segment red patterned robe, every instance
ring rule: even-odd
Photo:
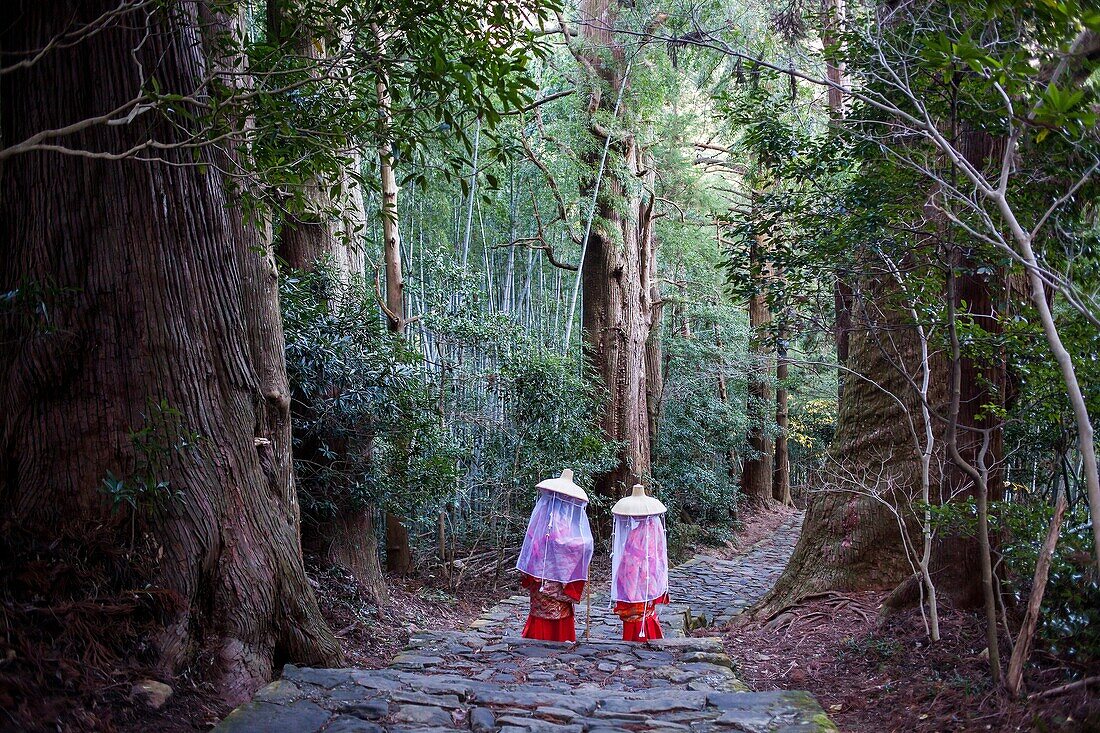
[[[522,633],[524,638],[554,641],[575,641],[576,637],[573,605],[581,599],[586,581],[579,580],[564,584],[554,581],[542,580],[523,573],[521,583],[530,593],[530,612]]]
[[[615,603],[614,611],[621,619],[623,623],[623,641],[644,641],[663,638],[663,633],[657,615],[656,606],[660,604],[669,604],[669,598],[667,592],[659,598],[643,603],[634,603],[619,601]],[[642,637],[642,628],[646,631]]]

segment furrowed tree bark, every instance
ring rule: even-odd
[[[826,59],[826,78],[831,83],[827,88],[827,104],[831,118],[840,119],[844,117],[843,96],[841,89],[847,82],[844,64],[831,57]],[[837,44],[844,28],[845,12],[845,5],[844,0],[822,0],[822,43],[827,48]]]
[[[907,415],[920,410],[914,390],[894,361],[901,358],[912,374],[920,360],[918,338],[897,312],[868,311],[868,303],[883,302],[891,286],[865,278],[852,301],[849,362],[846,386],[841,394],[836,435],[829,451],[830,467],[807,497],[807,511],[799,540],[790,561],[772,591],[758,604],[755,614],[769,615],[809,594],[830,590],[847,591],[893,588],[912,574],[895,517],[880,498],[906,508],[911,488],[919,486],[920,465],[913,444]],[[890,333],[895,344],[893,353],[881,347],[881,333]],[[943,382],[932,398],[943,403]]]
[[[623,495],[633,484],[647,480],[651,468],[650,391],[646,354],[653,322],[654,288],[653,186],[654,174],[651,157],[628,130],[613,129],[610,155],[601,184],[582,272],[584,352],[599,376],[608,396],[599,419],[605,437],[621,445],[617,468],[595,479],[595,492],[611,498]],[[584,196],[591,198],[601,151],[608,134],[592,117],[598,112],[612,113],[621,86],[627,84],[625,50],[612,35],[620,6],[612,0],[584,0],[579,13],[586,20],[582,32],[584,47],[575,52],[591,83],[588,110],[591,131],[598,143],[585,161],[594,173],[581,183]],[[618,178],[623,168],[631,181]],[[624,116],[621,111],[616,123],[621,123]]]
[[[322,260],[328,260],[341,282],[364,276],[365,250],[362,244],[362,232],[366,223],[362,189],[355,176],[361,161],[356,153],[348,153],[349,161],[340,175],[339,192],[335,198],[330,192],[332,181],[317,176],[303,184],[305,204],[302,210],[288,212],[278,232],[277,255],[295,270],[310,271]],[[316,73],[328,55],[329,39],[318,36],[315,28],[301,16],[306,12],[300,0],[268,0],[266,7],[267,34],[270,41],[285,48],[287,53],[307,62],[319,62],[317,71],[307,69],[305,73]]]
[[[841,377],[845,387],[840,391],[838,433],[830,453],[850,475],[867,474],[873,469],[890,475],[891,487],[872,479],[869,486],[909,516],[921,468],[907,433],[905,411],[862,377],[870,378],[904,402],[910,417],[920,412],[919,390],[901,373],[919,374],[918,337],[890,302],[890,288],[864,277],[837,315],[847,334],[842,343],[838,324],[838,356],[843,348],[849,370]],[[923,579],[908,571],[898,523],[875,498],[829,491],[829,486],[811,498],[800,542],[790,564],[763,605],[772,611],[804,594],[826,590],[883,589],[894,576],[899,581],[884,604],[890,610],[919,603]],[[999,466],[1002,450],[1001,427],[989,406],[1003,405],[1006,366],[1002,357],[980,365],[968,355],[962,358],[960,387],[959,450],[964,459],[973,464],[983,444],[983,430],[988,437],[985,459],[989,468],[986,501],[998,499],[1003,492]],[[931,545],[930,572],[939,598],[948,598],[955,606],[972,607],[985,603],[981,538],[941,532]],[[983,276],[980,262],[962,262],[966,275],[954,300],[982,330],[994,336],[1000,331],[996,301],[999,275]],[[932,503],[940,504],[978,494],[974,482],[960,470],[953,468],[931,475]],[[1000,143],[985,132],[963,132],[958,142],[961,151],[972,164],[982,168]],[[942,416],[948,375],[942,357],[931,360],[932,382],[929,399],[932,412]],[[940,417],[936,422],[934,442],[939,443],[947,428]],[[868,313],[868,303],[882,303],[875,313]],[[940,237],[951,236],[946,221]],[[894,448],[884,437],[895,435]]]
[[[834,270],[834,335],[838,363],[843,366],[847,364],[849,352],[849,333],[852,327],[851,311],[853,292],[852,285],[846,279],[851,275],[838,269]],[[845,113],[840,87],[847,83],[843,63],[830,59],[826,59],[826,77],[831,84],[827,88],[827,104],[830,118],[835,121],[843,120]],[[844,0],[823,0],[822,9],[822,44],[827,48],[837,43],[839,34],[843,30],[845,13]],[[846,375],[842,373],[838,380],[838,400],[843,392]]]
[[[653,246],[651,212],[652,200],[647,207],[639,195],[626,203],[639,219],[624,218],[613,208],[614,202],[601,202],[597,213],[603,221],[593,227],[584,269],[582,322],[586,355],[594,365],[607,391],[607,399],[601,418],[602,429],[608,439],[621,444],[618,467],[596,479],[596,492],[609,497],[619,496],[635,483],[647,480],[651,469],[650,394],[647,354],[653,315],[650,284],[652,264],[647,250]],[[624,143],[626,157],[636,175],[644,172],[645,157],[632,139]],[[623,187],[616,181],[604,180],[606,197],[626,197]]]
[[[979,360],[969,353],[963,354],[960,359],[957,447],[960,456],[971,465],[977,465],[983,441],[987,442],[985,462],[989,468],[986,482],[987,502],[999,501],[1003,496],[1003,427],[999,409],[1005,407],[1005,390],[1007,383],[1007,366],[1003,351],[998,349],[989,360]],[[961,245],[953,259],[959,270],[953,287],[957,290],[954,307],[992,340],[998,338],[1002,332],[1004,269],[993,262],[982,261],[972,254],[963,254]],[[959,607],[977,607],[985,601],[981,583],[981,550],[976,538],[941,533],[933,547],[932,566],[938,588]],[[958,135],[958,149],[970,163],[979,168],[989,169],[989,158],[999,159],[1006,140],[996,138],[983,131],[965,130]],[[976,494],[975,484],[958,465],[951,464],[944,478],[946,493],[938,497],[938,503],[963,500]]]
[[[183,495],[164,515],[145,518],[164,556],[150,568],[157,586],[177,595],[179,604],[153,640],[157,664],[167,675],[188,666],[208,673],[224,698],[233,703],[247,698],[284,661],[321,665],[340,662],[339,648],[323,621],[304,572],[300,548],[298,507],[290,457],[290,408],[274,260],[266,234],[246,224],[221,172],[228,155],[205,147],[195,160],[189,151],[160,150],[167,163],[105,160],[43,152],[18,155],[0,164],[0,237],[8,250],[0,262],[0,287],[19,294],[20,314],[4,318],[0,368],[5,408],[0,420],[0,523],[49,541],[94,518],[108,527],[117,522],[97,488],[108,473],[129,478],[139,460],[130,436],[150,400],[164,400],[180,413],[182,426],[203,436],[198,450],[173,451],[159,478]],[[34,65],[0,77],[0,122],[5,141],[104,113],[134,97],[142,86],[141,69],[155,74],[162,90],[190,95],[215,68],[204,51],[222,20],[198,3],[174,5],[149,16],[148,23],[117,23],[69,48],[57,48]],[[116,6],[117,2],[10,2],[0,12],[0,47],[9,52],[41,48],[76,21],[89,21]],[[146,116],[139,124],[92,127],[64,141],[91,151],[121,151],[150,138],[178,142],[189,135],[173,121]]]
[[[398,515],[386,512],[386,547],[387,569],[392,572],[407,573],[413,569],[413,561],[411,552],[408,532]]]
[[[752,271],[759,274],[761,280],[756,291],[750,298],[748,306],[750,327],[752,334],[750,348],[755,362],[748,378],[748,402],[747,409],[750,425],[748,442],[752,452],[743,463],[741,482],[742,493],[751,504],[765,506],[771,503],[773,492],[773,442],[770,432],[772,393],[770,381],[775,359],[772,345],[775,341],[771,333],[772,316],[764,289],[764,282],[769,278],[763,259],[764,244],[759,236],[751,246]]]
[[[340,177],[339,198],[332,198],[330,182],[320,175],[306,183],[303,193],[304,211],[288,213],[277,233],[279,255],[292,269],[309,272],[324,263],[331,267],[337,280],[344,285],[362,279],[365,266],[365,249],[362,244],[362,230],[365,225],[365,209],[362,191],[353,171],[361,164],[359,156],[352,153]],[[319,546],[326,563],[342,567],[351,573],[375,604],[384,606],[388,598],[374,525],[374,507],[334,502],[333,515],[312,517],[306,524],[306,544]],[[282,45],[295,57],[321,61],[328,55],[327,39],[318,37],[299,15],[304,12],[299,0],[269,0],[267,7],[268,34],[271,41]],[[318,463],[329,463],[332,459],[315,450],[304,458]],[[346,456],[350,447],[335,440],[330,447]],[[310,450],[305,443],[301,450]]]
[[[969,352],[961,355],[956,440],[959,455],[970,465],[976,465],[984,444],[984,461],[988,469],[985,481],[986,501],[999,501],[1003,496],[1003,426],[999,413],[1004,406],[1008,376],[1003,349],[998,348],[989,359],[981,360]],[[930,205],[928,215],[939,222],[939,235],[949,253],[945,256],[957,270],[953,287],[956,292],[953,305],[957,313],[978,327],[984,339],[994,340],[1002,333],[1001,318],[1005,310],[1005,271],[996,262],[982,259],[977,250],[961,245],[951,246],[952,226]],[[929,562],[930,572],[938,594],[948,599],[955,607],[976,608],[986,603],[982,580],[982,552],[979,539],[971,534],[944,530],[936,533]],[[968,473],[950,461],[945,470],[933,476],[932,504],[977,499],[977,486]],[[1005,142],[983,131],[963,130],[956,137],[957,150],[978,169],[989,169],[991,159],[999,159]],[[920,599],[919,579],[911,578],[899,585],[884,602],[888,609],[895,609],[915,605]],[[936,439],[943,438],[947,428],[941,415],[936,422]],[[938,371],[934,376],[941,381],[953,378]]]
[[[898,521],[883,501],[900,510],[914,541],[920,541],[911,506],[920,493],[922,460],[911,433],[910,419],[921,429],[922,399],[913,376],[921,374],[920,340],[912,323],[890,300],[899,296],[895,285],[864,275],[852,301],[849,360],[839,404],[838,431],[830,450],[831,469],[809,498],[803,532],[788,567],[761,606],[770,613],[806,594],[830,590],[894,589],[884,605],[891,610],[916,604],[920,600],[922,578],[909,567]],[[946,597],[956,606],[972,606],[984,603],[978,538],[941,533],[933,543],[930,570],[940,600]],[[947,458],[939,452],[930,465],[931,502],[937,504],[965,497],[975,490],[972,481],[961,487],[937,467]],[[931,415],[944,415],[949,373],[943,357],[929,359],[930,385],[927,398]],[[960,390],[978,414],[977,404],[989,404],[973,365],[964,373]],[[999,447],[997,431],[992,431],[985,459],[994,465]],[[934,424],[933,444],[940,445],[947,426],[940,417]],[[975,459],[982,445],[968,437],[962,450]],[[982,311],[969,308],[970,316]]]
[[[946,439],[948,450],[954,464],[968,476],[972,483],[977,510],[979,566],[985,613],[987,649],[993,687],[999,687],[1001,675],[998,626],[989,530],[989,471],[987,467],[988,432],[983,438],[982,448],[978,451],[974,464],[959,451],[958,430],[962,388],[961,384],[962,372],[960,340],[956,323],[956,279],[952,269],[947,276],[947,290],[948,310],[947,319],[951,348],[951,374],[950,403]]]

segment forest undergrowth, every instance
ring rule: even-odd
[[[842,731],[927,733],[953,731],[1100,731],[1100,701],[1095,690],[1082,687],[1059,694],[1042,694],[1060,687],[1075,663],[1064,658],[1036,652],[1027,676],[1034,696],[1016,700],[993,688],[989,680],[984,627],[980,611],[942,608],[940,614],[941,641],[929,644],[919,609],[913,608],[884,618],[879,614],[886,592],[865,592],[848,594],[834,594],[798,605],[785,618],[757,619],[744,616],[724,629],[724,642],[742,680],[753,690],[794,689],[811,691]]]

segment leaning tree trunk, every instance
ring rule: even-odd
[[[773,464],[773,444],[769,429],[772,397],[771,379],[774,356],[772,346],[774,339],[770,333],[772,317],[765,293],[763,280],[767,277],[763,262],[762,242],[758,239],[751,245],[752,272],[762,280],[748,303],[752,353],[755,361],[749,375],[747,411],[750,423],[748,442],[751,452],[749,457],[744,461],[741,478],[741,492],[752,505],[767,506],[772,500]]]
[[[589,104],[590,126],[595,139],[594,152],[586,162],[595,172],[608,134],[612,135],[611,152],[599,187],[596,214],[582,267],[584,349],[608,394],[599,420],[605,437],[621,445],[617,467],[596,479],[595,492],[608,497],[619,497],[635,483],[646,480],[651,470],[650,390],[646,354],[653,322],[654,302],[653,170],[651,157],[628,130],[604,130],[593,115],[612,113],[622,85],[628,84],[624,50],[609,30],[614,27],[619,5],[611,0],[586,0],[582,6],[584,48],[577,54],[593,78]],[[590,198],[597,181],[595,175],[584,182],[583,194]]]
[[[305,576],[299,543],[298,506],[291,469],[289,399],[274,261],[265,235],[246,224],[221,172],[229,161],[220,153],[206,147],[197,151],[159,150],[163,162],[117,161],[44,152],[19,154],[0,165],[0,237],[8,250],[0,262],[0,288],[18,295],[4,321],[0,366],[5,408],[0,419],[0,517],[5,532],[15,528],[45,544],[64,535],[83,542],[87,526],[117,524],[98,488],[109,474],[137,481],[144,459],[132,436],[150,402],[165,401],[185,428],[202,436],[196,449],[170,450],[156,467],[157,478],[179,494],[164,513],[145,515],[155,547],[147,559],[155,586],[174,594],[179,605],[165,618],[153,642],[159,667],[167,674],[187,667],[208,672],[228,701],[240,701],[268,679],[279,661],[326,665],[340,660],[339,648],[323,621]],[[199,24],[212,16],[203,4],[182,4],[160,9],[137,22],[115,22],[78,44],[53,49],[35,64],[2,76],[0,117],[4,141],[16,141],[113,110],[135,96],[153,73],[163,93],[191,94],[214,69],[203,51],[212,29]],[[0,14],[0,45],[7,54],[44,48],[55,37],[116,7],[117,2],[10,2]],[[90,151],[124,151],[153,137],[169,144],[189,137],[179,120],[158,120],[151,111],[129,125],[93,125],[60,141]]]
[[[772,498],[784,506],[791,506],[793,503],[790,484],[790,468],[788,444],[789,393],[786,384],[789,374],[789,363],[787,341],[789,337],[789,329],[782,325],[778,331],[776,351],[776,403],[775,418],[777,429],[775,441],[772,489]]]
[[[399,223],[398,200],[399,189],[393,164],[393,147],[389,137],[392,133],[391,101],[388,78],[385,72],[385,60],[382,54],[383,38],[379,27],[374,27],[374,35],[379,48],[379,66],[376,83],[377,100],[382,141],[378,148],[380,189],[382,197],[382,217],[383,247],[386,279],[385,296],[385,311],[389,332],[403,336],[407,325],[405,305],[401,237]],[[385,517],[386,557],[387,569],[392,572],[407,573],[413,569],[413,559],[408,530],[398,515],[387,510]],[[407,462],[408,445],[406,440],[394,462]]]
[[[277,233],[279,255],[293,270],[312,271],[322,262],[333,269],[336,279],[346,287],[364,276],[365,252],[360,235],[366,219],[362,190],[358,180],[359,155],[351,154],[340,172],[340,194],[334,198],[329,180],[320,175],[305,183],[301,198],[303,210],[290,212],[284,219]],[[335,501],[330,514],[308,517],[305,534],[307,546],[317,547],[328,564],[342,567],[351,573],[376,605],[384,605],[388,598],[374,525],[374,506]],[[323,61],[328,54],[326,39],[317,38],[299,15],[303,10],[298,0],[268,0],[267,21],[271,41],[285,46],[288,53],[299,59]],[[318,464],[326,464],[339,459],[315,449],[310,454],[296,456]],[[329,447],[345,454],[349,447],[335,440]],[[302,451],[312,444],[301,442]]]

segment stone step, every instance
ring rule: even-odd
[[[471,730],[480,733],[621,733],[625,731],[744,731],[750,733],[836,730],[810,694],[801,692],[744,693],[717,638],[671,639],[648,644],[602,641],[574,645],[461,632],[419,632],[388,670],[286,668],[281,679],[261,690],[252,701],[236,710],[214,729],[223,733],[416,732]]]
[[[722,691],[743,689],[718,638],[672,638],[641,644],[609,639],[595,639],[577,644],[548,642],[476,632],[433,632],[414,633],[405,650],[392,660],[391,669],[442,674],[458,674],[477,680],[512,686],[530,683],[548,684],[585,689],[692,689]]]

